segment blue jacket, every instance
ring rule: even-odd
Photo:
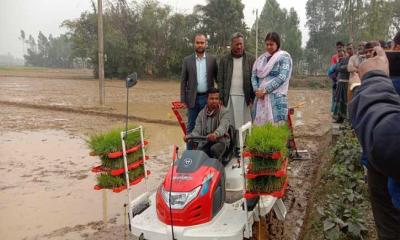
[[[363,77],[361,86],[355,90],[352,101],[349,106],[350,119],[353,127],[368,158],[368,168],[371,168],[388,178],[388,189],[396,208],[400,208],[400,97],[394,89],[392,81],[381,71],[370,71]]]

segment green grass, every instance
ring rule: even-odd
[[[261,126],[255,126],[252,130],[251,134],[247,137],[246,142],[246,146],[249,151],[253,153],[264,153],[281,152],[285,157],[287,153],[287,143],[290,132],[288,127],[286,124],[282,125],[273,125],[272,123],[268,123]]]
[[[118,176],[112,176],[105,173],[102,173],[97,176],[97,185],[102,187],[105,188],[110,189],[126,185],[125,177],[125,173]],[[129,171],[129,178],[131,182],[140,176],[143,175],[144,171],[144,167],[142,166],[135,169]]]
[[[263,158],[257,157],[252,157],[250,160],[252,164],[251,166],[251,170],[255,173],[264,171],[273,170],[280,170],[285,159],[285,157],[283,157],[277,160],[271,160]]]
[[[120,132],[125,130],[122,128],[116,128],[107,132],[98,134],[92,135],[87,142],[90,148],[94,153],[96,155],[103,156],[111,152],[122,151],[122,146],[120,136]],[[140,132],[138,131],[136,132],[130,133],[125,141],[128,148],[132,147],[140,143]],[[136,128],[134,126],[129,126],[128,129]]]
[[[107,188],[109,189],[121,186],[125,184],[125,182],[123,178],[119,176],[112,176],[105,173],[102,173],[97,176],[97,181],[98,181],[97,185],[103,187],[103,188]]]
[[[106,156],[104,156],[101,158],[102,166],[103,166],[110,169],[119,169],[124,167],[124,161],[123,157],[118,158],[114,159],[110,159]],[[128,154],[127,155],[127,161],[128,165],[137,161],[142,157],[142,151],[138,151]]]
[[[279,177],[281,178],[270,176],[261,176],[263,177],[258,177],[254,179],[249,179],[247,183],[247,189],[251,192],[259,192],[270,193],[272,192],[281,190],[282,186],[284,183],[286,179],[286,177]]]

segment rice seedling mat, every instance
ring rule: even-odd
[[[92,172],[97,173],[105,172],[110,174],[113,176],[117,176],[122,174],[125,173],[125,168],[113,169],[108,168],[102,165],[100,165],[92,168]],[[128,165],[128,170],[131,170],[143,165],[144,162],[142,158],[138,158],[140,159],[136,162],[132,163]],[[149,160],[149,156],[146,156],[145,160]]]
[[[276,170],[277,169],[268,169],[260,171],[254,172],[252,169],[253,162],[252,164],[251,161],[247,167],[246,179],[255,179],[256,177],[267,176],[284,177],[288,174],[287,173],[288,157],[283,160],[283,162],[280,169]]]
[[[281,188],[274,191],[269,192],[253,191],[246,191],[244,195],[244,196],[246,199],[253,198],[259,196],[270,196],[278,198],[282,198],[284,195],[286,191],[288,184],[288,177],[286,176],[285,175],[285,179],[281,185],[280,187]]]
[[[130,182],[130,186],[131,186],[135,185],[139,183],[143,180],[145,176],[144,173],[134,180]],[[120,193],[121,192],[127,188],[126,184],[123,185],[118,187],[116,187],[112,188],[112,191],[116,193]],[[107,189],[98,185],[95,185],[94,189],[96,190]],[[148,169],[147,171],[147,175],[148,177],[151,173]],[[110,188],[106,188],[108,189]]]
[[[110,189],[114,192],[118,193],[126,189],[129,180],[129,186],[135,185],[139,183],[144,179],[146,175],[150,175],[150,171],[146,170],[145,167],[144,161],[150,158],[147,156],[143,156],[142,150],[150,143],[146,141],[141,142],[141,133],[134,130],[132,133],[125,135],[124,139],[126,146],[126,157],[128,172],[128,181],[125,173],[125,161],[122,149],[121,140],[122,129],[113,129],[107,132],[91,136],[87,142],[92,151],[90,154],[99,156],[102,163],[101,165],[93,167],[92,172],[97,173],[97,183],[94,187],[95,190],[106,189]]]

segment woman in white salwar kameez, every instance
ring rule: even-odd
[[[292,60],[290,54],[280,49],[280,37],[275,31],[267,34],[265,40],[266,52],[259,57],[254,64],[251,81],[255,92],[256,98],[254,105],[255,114],[254,121],[254,125],[262,125],[269,122],[279,124],[287,121],[288,113],[288,100],[287,95],[289,83],[292,71]]]

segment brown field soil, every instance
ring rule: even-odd
[[[98,81],[92,78],[90,70],[22,70],[18,69],[8,70],[0,69],[0,157],[0,200],[0,239],[124,239],[124,204],[127,198],[125,193],[118,194],[107,192],[107,217],[110,221],[106,228],[102,225],[104,199],[102,191],[94,191],[95,176],[89,169],[100,162],[94,157],[90,157],[85,141],[88,135],[124,124],[126,93],[123,80],[106,80],[106,105],[98,106]],[[330,142],[331,119],[329,114],[330,90],[289,89],[289,106],[298,106],[293,117],[297,142],[300,149],[308,149],[312,155],[312,160],[304,161],[294,161],[290,163],[290,185],[285,202],[288,208],[288,214],[285,222],[284,235],[275,239],[298,239],[302,227],[313,181],[321,161],[321,157]],[[130,123],[143,125],[150,141],[148,166],[152,173],[148,179],[151,190],[155,189],[161,181],[169,166],[171,145],[175,143],[183,147],[182,133],[170,109],[170,102],[179,98],[179,81],[144,80],[130,90],[129,103]],[[143,191],[143,186],[139,186],[136,193]]]

